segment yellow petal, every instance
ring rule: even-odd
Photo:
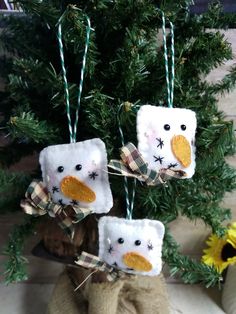
[[[227,242],[230,243],[236,250],[236,230],[234,229],[229,229],[227,235]]]
[[[72,176],[67,176],[62,179],[62,180],[60,184],[61,190],[64,195],[65,196],[74,200],[90,203],[96,200],[96,195],[93,190],[92,190],[85,184],[77,178]]]
[[[215,267],[219,273],[222,273],[223,271],[230,263],[229,259],[225,262],[222,258],[222,252],[223,248],[227,242],[225,237],[221,238],[217,238],[219,237],[213,233],[209,238],[207,242],[208,242],[209,248],[203,250],[204,254],[202,257],[202,262],[207,265]]]
[[[123,260],[124,264],[130,268],[131,268],[138,271],[145,271],[147,272],[152,270],[152,264],[144,257],[138,253],[134,252],[128,252],[123,256]]]
[[[191,162],[191,148],[189,143],[187,139],[182,135],[177,135],[172,138],[171,143],[172,151],[174,155],[181,164],[182,166],[186,168],[190,166]]]

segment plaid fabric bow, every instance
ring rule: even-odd
[[[91,209],[87,208],[82,208],[78,206],[62,206],[51,201],[51,197],[47,189],[41,181],[37,180],[33,180],[29,186],[27,190],[25,195],[26,199],[22,200],[20,205],[23,209],[25,213],[36,216],[40,216],[44,215],[48,213],[52,217],[56,218],[60,227],[64,230],[69,237],[73,239],[74,233],[74,224],[82,220],[88,215],[92,213]]]
[[[76,261],[74,262],[78,265],[87,268],[95,269],[100,271],[107,272],[107,278],[109,281],[113,281],[117,279],[128,275],[131,276],[133,276],[132,275],[124,273],[123,271],[116,269],[100,259],[99,257],[88,253],[83,251]]]
[[[162,169],[158,172],[154,170],[148,168],[148,162],[147,164],[141,154],[135,146],[135,145],[131,143],[127,143],[126,145],[121,148],[121,160],[111,160],[108,167],[113,169],[121,173],[121,175],[136,178],[141,181],[146,183],[147,185],[154,186],[160,184],[165,184],[166,181],[175,178],[181,178],[185,176],[185,172],[181,170]]]

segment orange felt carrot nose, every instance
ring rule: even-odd
[[[67,176],[62,179],[62,180],[60,184],[61,190],[64,195],[65,196],[74,200],[90,203],[96,200],[96,194],[85,184],[77,178],[72,176]]]
[[[152,264],[144,257],[138,253],[136,252],[128,252],[123,256],[123,260],[124,264],[130,268],[131,268],[138,271],[145,271],[147,272],[152,270]]]
[[[190,166],[191,162],[191,148],[189,143],[187,139],[182,135],[177,135],[172,138],[171,143],[172,151],[174,155],[181,164],[182,166],[186,168]]]

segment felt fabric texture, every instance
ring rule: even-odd
[[[170,313],[169,308],[168,298],[165,281],[162,275],[151,277],[136,276],[131,280],[129,279],[119,280],[115,282],[110,282],[94,283],[91,278],[87,280],[85,284],[78,290],[74,292],[75,285],[71,281],[66,272],[64,272],[60,277],[54,289],[48,308],[47,314],[65,314],[63,313],[78,314],[166,314]],[[83,273],[85,269],[76,269],[76,272]],[[81,276],[81,274],[78,276],[82,278],[86,275]]]
[[[99,233],[99,258],[115,268],[121,269],[122,271],[133,274],[138,274],[150,276],[156,276],[161,272],[162,266],[162,262],[161,258],[162,254],[162,245],[165,227],[160,221],[146,219],[140,220],[129,220],[122,218],[107,216],[100,218],[98,225]]]
[[[137,114],[137,126],[138,148],[145,160],[148,164],[149,168],[158,171],[161,169],[183,170],[187,174],[181,178],[191,178],[195,171],[195,135],[197,123],[196,119],[196,115],[192,110],[179,108],[172,108],[160,107],[148,105],[144,105],[139,110]]]
[[[68,198],[73,197],[73,199],[88,203],[94,202],[96,200],[96,196],[95,192],[82,182],[75,177],[71,176],[65,176],[67,177],[63,178],[60,185],[62,193],[65,195],[63,196],[68,196]]]
[[[93,139],[76,143],[57,145],[47,147],[41,151],[39,160],[41,165],[42,174],[44,183],[47,187],[51,195],[53,201],[61,205],[78,205],[85,208],[89,208],[95,213],[107,213],[113,205],[112,195],[108,179],[107,166],[107,156],[104,142],[98,138]]]

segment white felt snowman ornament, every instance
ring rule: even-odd
[[[160,274],[162,267],[162,245],[164,233],[164,225],[159,221],[146,219],[140,220],[130,220],[114,217],[104,216],[99,221],[98,227],[99,229],[99,258],[115,268],[117,268],[128,273],[152,276]]]
[[[179,108],[171,108],[159,107],[148,105],[144,105],[139,110],[137,116],[137,126],[138,148],[147,163],[149,168],[158,171],[162,169],[181,170],[185,172],[185,176],[182,178],[191,178],[195,171],[195,147],[196,117],[195,113],[192,110]]]
[[[90,208],[95,213],[107,213],[113,205],[113,201],[107,172],[107,158],[105,146],[102,140],[97,138],[75,143],[50,146],[42,150],[40,154],[40,161],[44,185],[45,183],[54,203],[62,205],[78,205],[85,208]]]

